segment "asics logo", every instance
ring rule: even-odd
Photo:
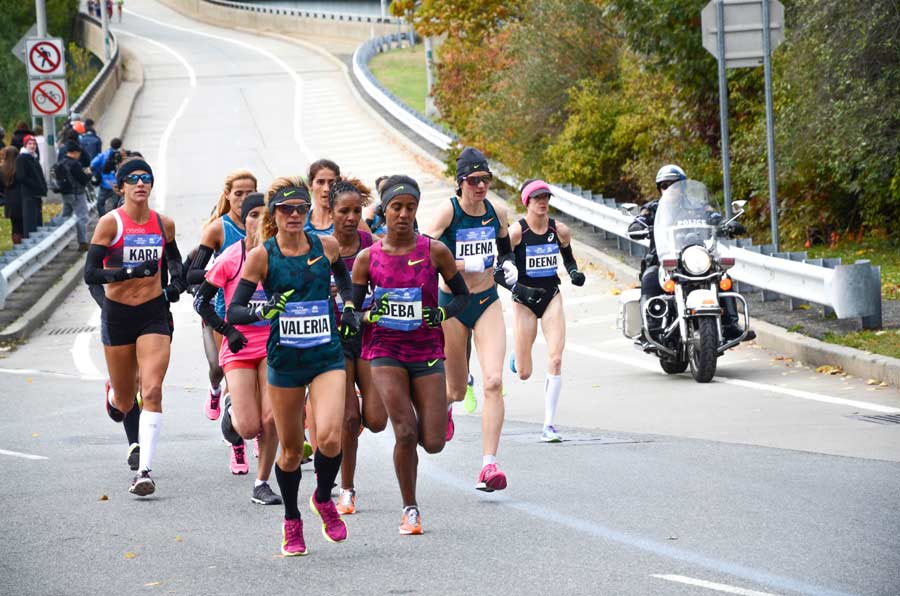
[[[315,263],[321,259],[323,255],[320,255],[313,259],[309,258],[308,257],[307,264],[310,266],[314,265]]]
[[[481,223],[482,225],[486,225],[493,221],[494,219],[494,217],[492,217],[486,220],[482,220]]]
[[[423,262],[425,260],[423,259],[420,259],[416,260],[408,260],[408,266],[412,266],[411,267]]]

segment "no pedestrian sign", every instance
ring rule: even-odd
[[[65,62],[62,39],[32,39],[27,41],[26,46],[27,67],[29,77],[60,77],[65,75]]]
[[[33,116],[48,116],[65,115],[67,112],[67,89],[65,79],[56,79],[40,80],[32,79],[30,82],[30,88],[31,112]]]

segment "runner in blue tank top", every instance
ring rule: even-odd
[[[200,244],[188,272],[188,283],[192,286],[199,286],[204,281],[207,266],[213,256],[219,254],[230,245],[244,238],[245,233],[241,219],[241,207],[245,197],[257,190],[257,179],[249,170],[236,170],[226,176],[222,190],[213,214],[205,224],[201,234]],[[204,350],[208,363],[210,387],[208,398],[204,406],[205,415],[211,420],[218,420],[220,413],[221,383],[224,377],[224,372],[219,363],[219,353],[223,337],[208,326],[202,324]],[[225,318],[224,294],[219,290],[216,297],[216,312],[220,318]]]
[[[512,257],[507,227],[507,212],[504,204],[493,205],[486,197],[492,176],[486,158],[477,149],[465,148],[457,160],[457,196],[441,206],[426,234],[441,240],[455,256],[457,266],[471,292],[468,306],[456,317],[444,322],[448,411],[447,440],[453,437],[452,403],[465,399],[468,373],[467,345],[471,331],[482,370],[485,400],[482,418],[483,462],[475,488],[486,491],[501,490],[507,486],[506,476],[497,469],[496,458],[504,417],[502,374],[506,345],[505,326],[496,288],[498,278],[511,286],[518,276]],[[441,284],[440,305],[448,304],[452,298],[446,286]]]
[[[350,279],[336,240],[327,236],[319,237],[302,230],[311,203],[308,188],[298,180],[296,185],[268,191],[266,200],[267,210],[262,229],[265,243],[249,252],[241,280],[227,312],[228,320],[234,324],[247,324],[262,320],[272,321],[267,348],[268,384],[281,450],[275,469],[285,508],[282,554],[293,556],[307,554],[298,505],[298,497],[303,451],[303,408],[307,385],[314,415],[317,420],[318,448],[315,453],[317,489],[310,499],[310,508],[321,518],[323,535],[331,542],[341,542],[347,538],[347,528],[331,499],[331,489],[341,465],[341,428],[343,423],[345,382],[344,360],[336,327],[336,319],[330,289],[332,272],[345,302],[350,300]],[[262,284],[269,301],[255,309],[248,306],[258,282]]]

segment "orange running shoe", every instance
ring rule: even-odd
[[[399,535],[421,535],[424,531],[422,527],[420,512],[416,506],[409,506],[404,509],[399,530]]]
[[[355,514],[355,489],[343,489],[342,487],[338,500],[337,509],[340,514],[344,515]]]

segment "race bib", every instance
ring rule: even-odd
[[[477,228],[467,228],[457,230],[456,237],[456,249],[455,260],[462,260],[466,257],[473,256],[483,256],[486,270],[494,264],[494,251],[496,235],[496,230],[492,227],[479,227]]]
[[[332,273],[331,280],[331,287],[334,291],[334,298],[337,308],[337,313],[342,312],[344,303],[339,292],[336,291],[336,282]],[[373,297],[371,293],[368,293],[364,299],[362,307],[357,306],[357,310],[366,310],[371,306]]]
[[[162,254],[163,240],[161,235],[157,234],[126,234],[123,240],[124,244],[123,249],[123,267],[136,266],[147,260],[159,261]]]
[[[374,294],[374,300],[380,299],[384,294],[388,294],[389,304],[388,313],[380,318],[377,324],[383,327],[406,332],[416,330],[422,326],[422,289],[418,288],[376,288]]]
[[[332,335],[329,306],[327,299],[316,301],[292,302],[287,303],[285,310],[279,317],[279,345],[288,347],[305,349],[329,343]]]
[[[254,292],[250,299],[249,306],[253,311],[262,306],[268,301],[265,291],[258,287]],[[258,321],[251,325],[263,327],[270,325],[270,322],[266,320]]]
[[[556,275],[558,265],[559,247],[557,243],[530,246],[526,246],[526,275],[533,278],[550,277]]]

